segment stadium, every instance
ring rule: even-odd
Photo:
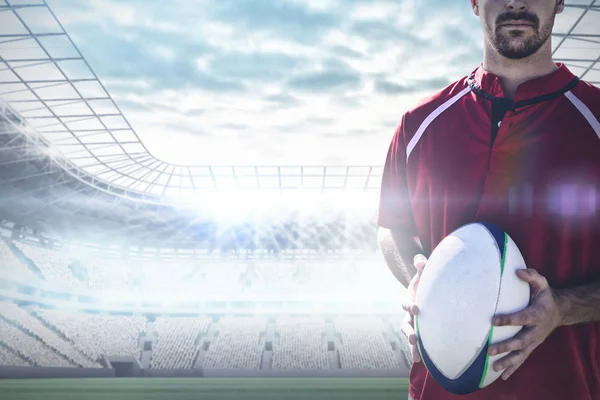
[[[317,165],[279,164],[234,165],[180,164],[163,161],[149,150],[53,10],[52,2],[32,0],[0,0],[0,379],[0,397],[20,399],[59,398],[248,398],[405,398],[411,359],[400,327],[404,290],[387,269],[377,243],[376,216],[384,157],[378,165]],[[564,63],[582,79],[600,86],[600,4],[595,0],[570,1],[554,40],[554,61]]]

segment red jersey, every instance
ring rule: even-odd
[[[378,222],[382,228],[409,230],[419,238],[426,255],[447,235],[462,225],[477,221],[494,223],[507,232],[520,248],[527,265],[546,277],[552,288],[567,288],[600,280],[600,89],[580,80],[564,65],[558,64],[558,69],[550,75],[525,82],[519,86],[514,101],[504,98],[500,79],[480,66],[471,74],[432,96],[404,114],[390,146],[383,174]],[[557,328],[507,381],[500,379],[478,392],[461,396],[448,393],[432,379],[422,363],[414,363],[410,373],[410,395],[416,400],[489,400],[600,400],[600,322]]]

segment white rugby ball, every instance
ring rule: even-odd
[[[415,328],[418,340],[418,348],[425,366],[433,378],[449,392],[456,394],[467,394],[480,390],[495,381],[504,371],[495,372],[492,367],[494,362],[509,353],[488,356],[487,352],[489,345],[511,338],[523,328],[519,326],[492,326],[493,315],[517,312],[527,307],[530,299],[530,286],[516,275],[516,270],[527,268],[518,248],[509,235],[495,225],[486,223],[472,223],[461,227],[443,239],[431,254],[419,282],[416,295],[416,302],[420,313],[415,319]]]

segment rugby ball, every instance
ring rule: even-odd
[[[528,306],[530,298],[530,286],[516,275],[516,270],[526,268],[524,260],[517,246],[508,234],[495,225],[487,223],[472,223],[461,227],[444,238],[434,249],[423,271],[416,293],[416,303],[420,311],[415,320],[415,329],[418,340],[418,349],[425,366],[434,380],[449,392],[456,394],[468,394],[484,388],[499,378],[503,371],[495,372],[492,367],[494,362],[509,353],[488,356],[487,352],[489,345],[511,338],[523,328],[519,326],[492,326],[493,315],[520,311]]]

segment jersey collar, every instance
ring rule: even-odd
[[[575,86],[580,81],[563,63],[557,63],[557,70],[548,75],[530,80],[523,83],[518,87],[515,98],[513,102],[518,104],[535,103],[537,99],[543,99],[558,93],[565,92]],[[477,94],[490,99],[497,98],[504,98],[504,94],[499,77],[484,69],[482,63],[478,68],[473,71],[469,77],[469,82],[472,88],[477,88]]]

